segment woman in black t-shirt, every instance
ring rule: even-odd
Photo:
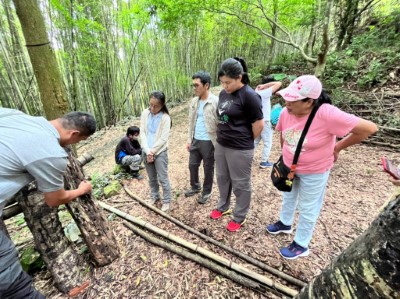
[[[232,220],[227,224],[227,229],[232,232],[239,230],[245,219],[250,206],[251,194],[251,168],[254,152],[254,139],[260,135],[263,128],[263,119],[261,98],[252,88],[248,86],[249,80],[247,73],[247,67],[243,59],[234,57],[224,60],[218,73],[218,77],[224,89],[220,92],[217,112],[219,120],[217,131],[217,143],[215,147],[215,154],[217,181],[220,194],[220,198],[216,208],[211,213],[210,217],[215,220],[219,219],[224,215],[231,213],[230,204],[230,199],[232,190],[236,197],[236,204],[233,213]]]

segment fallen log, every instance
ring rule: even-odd
[[[8,206],[3,209],[3,220],[6,220],[11,218],[21,213],[22,213],[22,211],[21,207],[17,204],[15,203],[14,205]]]
[[[146,229],[165,238],[185,247],[227,267],[233,270],[249,277],[261,283],[266,285],[271,288],[275,289],[284,294],[293,297],[297,295],[297,291],[285,286],[275,282],[271,279],[259,274],[240,265],[216,254],[210,251],[195,244],[189,242],[183,239],[157,227],[146,221],[136,218],[129,214],[115,208],[100,201],[99,200],[99,205],[108,211],[112,212],[120,217]]]
[[[173,223],[179,226],[208,242],[213,244],[225,250],[230,253],[235,255],[252,264],[279,277],[280,277],[291,283],[300,287],[303,287],[307,284],[298,279],[280,271],[271,267],[260,261],[242,253],[226,245],[211,238],[188,226],[174,218],[151,205],[150,205],[138,197],[133,194],[124,184],[123,186],[128,195],[146,207],[157,213],[163,217],[167,219]]]
[[[91,155],[86,153],[84,154],[80,157],[77,158],[77,160],[79,163],[81,167],[92,161],[95,158]]]
[[[158,246],[168,250],[185,258],[193,261],[200,264],[205,267],[228,278],[229,279],[241,285],[249,288],[264,295],[268,295],[268,291],[273,293],[278,296],[283,296],[275,290],[268,287],[251,279],[237,273],[222,266],[218,265],[218,264],[200,256],[192,253],[184,249],[168,243],[164,241],[151,236],[142,230],[129,223],[125,222],[123,224],[130,229],[135,233],[143,238],[148,241]]]

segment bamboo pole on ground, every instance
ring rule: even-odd
[[[179,237],[159,228],[146,221],[136,218],[131,215],[113,207],[104,203],[99,200],[99,205],[105,209],[119,216],[124,219],[129,221],[165,238],[183,246],[206,257],[227,267],[235,271],[245,275],[269,287],[277,290],[280,292],[293,297],[297,295],[297,291],[278,283],[275,283],[273,280],[266,277],[248,269],[238,264],[216,254],[208,250],[197,245],[187,241]]]
[[[277,292],[277,291],[251,279],[239,274],[236,272],[225,268],[210,260],[190,252],[189,251],[159,239],[151,236],[141,229],[127,222],[122,223],[135,233],[150,242],[156,245],[168,250],[185,258],[191,260],[204,266],[215,272],[220,274],[237,283],[260,293],[267,295],[269,291],[275,294],[275,295],[282,296],[282,294]]]
[[[291,283],[300,287],[303,287],[307,284],[302,281],[278,270],[273,268],[258,260],[240,252],[207,236],[188,226],[153,206],[136,196],[123,184],[123,186],[128,195],[146,207],[157,213],[175,224],[181,227],[199,237],[206,241],[215,245],[225,250],[230,253],[235,255],[252,264],[285,280]]]

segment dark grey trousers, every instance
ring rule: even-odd
[[[27,298],[28,299],[42,299],[46,298],[33,287],[31,277],[23,271],[18,259],[18,254],[12,242],[1,229],[0,232],[0,298],[15,299]]]
[[[254,153],[254,149],[248,150],[237,150],[224,147],[217,143],[215,147],[216,175],[220,194],[220,198],[216,208],[220,211],[225,211],[229,209],[232,189],[236,199],[236,204],[233,213],[233,220],[238,223],[240,223],[244,221],[249,210],[252,192],[251,179],[251,169]]]
[[[161,184],[163,191],[163,203],[170,203],[172,197],[170,184],[168,174],[168,154],[167,149],[158,155],[156,155],[153,163],[147,163],[145,158],[145,165],[146,171],[148,175],[149,184],[151,192],[151,197],[154,199],[160,199],[159,186]]]
[[[199,189],[201,186],[199,179],[199,168],[202,160],[203,162],[204,177],[203,188],[203,194],[207,194],[211,193],[213,184],[214,172],[214,147],[211,141],[207,140],[207,141],[193,139],[190,149],[189,161],[190,181],[191,187],[194,189]]]

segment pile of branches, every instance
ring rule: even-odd
[[[395,151],[400,151],[400,91],[383,91],[361,92],[352,90],[350,91],[343,91],[343,95],[339,98],[335,99],[335,105],[345,111],[356,115],[376,123],[379,127],[379,131],[375,135],[370,137],[366,142],[376,145],[382,146],[393,149]]]

